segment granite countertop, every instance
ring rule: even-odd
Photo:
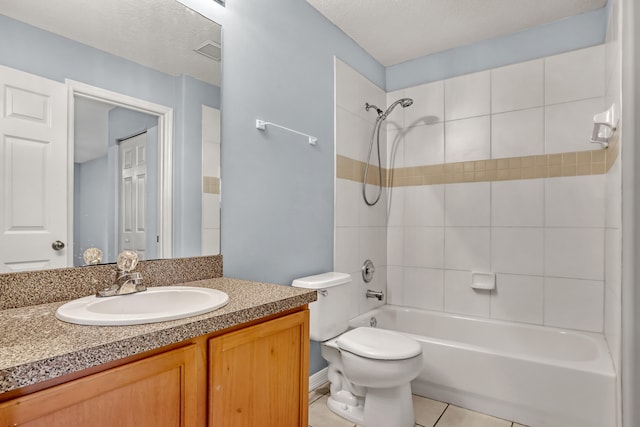
[[[65,302],[50,303],[0,311],[0,324],[4,326],[0,339],[0,393],[6,392],[144,352],[231,327],[311,303],[316,300],[315,291],[299,288],[247,281],[223,277],[178,284],[182,286],[196,286],[218,289],[229,294],[229,304],[210,313],[178,320],[133,326],[86,326],[67,323],[55,318],[55,310]]]

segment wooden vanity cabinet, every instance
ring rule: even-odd
[[[214,333],[163,349],[156,350],[150,355],[135,361],[84,376],[76,374],[77,379],[17,397],[0,403],[0,426],[85,427],[158,427],[171,426],[190,427],[215,426],[270,427],[307,426],[309,338],[308,333],[309,309],[302,308],[288,314],[225,333]]]
[[[211,339],[209,344],[210,380],[209,406],[210,410],[210,426],[233,427],[259,426],[264,427],[296,427],[308,425],[308,410],[309,310],[294,314],[223,335]]]
[[[197,425],[197,346],[192,344],[56,386],[0,404],[0,426],[23,426],[62,427],[83,426],[102,427],[125,426],[183,426],[188,427]]]

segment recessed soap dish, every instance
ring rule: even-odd
[[[473,289],[484,290],[493,290],[496,286],[496,282],[495,273],[481,272],[471,272],[471,286]]]

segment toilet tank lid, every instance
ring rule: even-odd
[[[399,360],[408,359],[419,355],[422,351],[422,347],[419,342],[402,334],[387,330],[367,327],[359,327],[346,332],[339,336],[336,343],[339,349],[370,359],[385,360]]]
[[[292,286],[296,287],[312,289],[321,289],[349,283],[351,281],[351,277],[349,274],[336,272],[329,272],[297,279],[292,282]]]

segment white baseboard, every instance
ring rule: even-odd
[[[309,391],[312,391],[329,381],[328,380],[328,366],[314,374],[309,377]]]

